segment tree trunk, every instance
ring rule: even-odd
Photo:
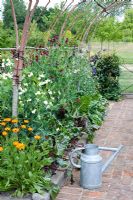
[[[101,52],[103,49],[103,41],[101,41]]]
[[[18,52],[18,58],[15,58],[15,66],[13,74],[13,88],[12,103],[12,115],[13,117],[17,117],[18,115],[18,111],[19,95],[19,89],[21,84],[22,76],[23,61],[22,57],[23,59],[23,53],[21,53],[19,54]],[[19,52],[19,50],[17,51]]]

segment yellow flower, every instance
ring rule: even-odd
[[[9,122],[11,121],[11,118],[6,118],[2,121]]]
[[[10,131],[12,129],[9,127],[5,127],[5,131]]]
[[[21,128],[26,129],[26,125],[21,125]]]
[[[29,123],[29,120],[24,120],[24,123],[27,123],[25,124]]]
[[[14,141],[13,144],[15,146],[16,146],[20,143],[18,141]]]
[[[3,131],[2,134],[3,136],[7,136],[9,134],[5,131]]]
[[[41,136],[37,135],[33,137],[35,138],[33,139],[40,140],[41,138]]]
[[[0,122],[0,125],[5,126],[7,124],[4,122]]]
[[[4,151],[3,150],[3,147],[0,146],[0,152]]]
[[[14,119],[10,122],[14,123],[18,123],[18,119]]]
[[[21,130],[18,128],[14,128],[13,127],[12,132],[17,133]]]
[[[32,131],[34,129],[30,127],[29,126],[28,131]]]
[[[18,143],[16,146],[17,149],[20,150],[24,150],[26,145],[22,143]]]

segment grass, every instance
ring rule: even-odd
[[[120,82],[119,81],[120,84],[120,88],[121,86],[122,93],[133,93],[133,73],[126,71],[121,71]]]
[[[103,49],[104,49],[116,52],[116,53],[121,59],[123,63],[128,64],[133,64],[133,41],[132,43],[130,42],[131,43],[127,42],[113,42],[109,43],[109,46],[107,42],[104,42],[103,45]],[[92,53],[95,53],[101,50],[101,46],[100,42],[93,42],[91,43],[92,49]]]
[[[116,52],[116,53],[121,59],[122,63],[127,64],[129,65],[130,69],[131,70],[133,71],[132,67],[133,69],[133,41],[132,43],[124,42],[113,42],[108,44],[106,41],[104,44],[103,42],[103,49],[104,49],[108,50],[112,52]],[[129,71],[122,68],[120,77],[120,81],[119,81],[122,92],[123,93],[133,93],[133,73],[129,72]],[[101,50],[101,46],[100,42],[93,42],[91,43],[92,49],[91,54],[94,54]]]

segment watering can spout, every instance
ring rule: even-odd
[[[115,158],[120,151],[123,147],[123,145],[121,145],[117,148],[113,148],[103,147],[99,147],[99,150],[112,151],[113,153],[105,163],[103,164],[102,169],[102,173],[104,173],[111,163]]]

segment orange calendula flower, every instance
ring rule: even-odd
[[[14,128],[13,127],[12,132],[17,133],[21,130],[18,128]]]
[[[18,141],[14,141],[13,144],[15,146],[16,146],[20,143]]]
[[[21,125],[22,130],[23,129],[26,129],[26,125]]]
[[[6,123],[4,122],[0,122],[0,125],[5,126],[6,126]]]
[[[4,151],[3,150],[3,147],[0,146],[0,152]]]
[[[24,120],[24,123],[27,123],[25,124],[29,123],[29,120]]]
[[[17,149],[20,150],[24,150],[26,146],[26,145],[22,143],[18,143],[16,146]]]
[[[29,126],[28,131],[33,131],[33,129],[34,128],[30,127]]]
[[[9,127],[5,127],[5,131],[10,131],[12,129]]]
[[[3,131],[2,134],[3,136],[7,136],[9,134],[5,131]]]
[[[11,118],[6,118],[2,121],[6,122],[10,122],[11,120]]]
[[[14,123],[18,123],[18,119],[14,119],[10,122]]]
[[[41,138],[41,136],[37,135],[33,137],[35,138],[33,139],[40,140]]]

